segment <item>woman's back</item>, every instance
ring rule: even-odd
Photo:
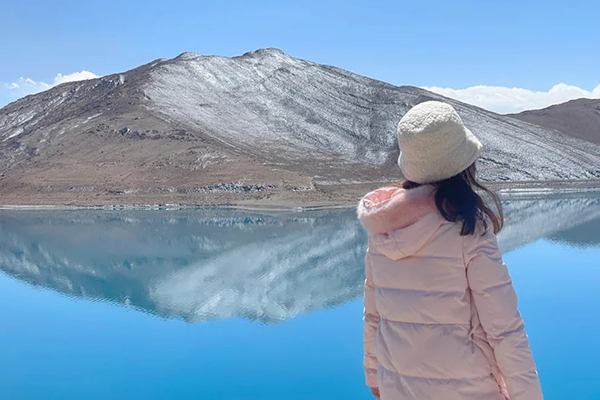
[[[475,167],[469,167],[472,158],[467,150],[464,166],[458,165],[459,175],[448,174],[448,179],[430,185],[408,181],[404,186],[380,189],[365,196],[359,204],[358,215],[369,235],[366,259],[365,308],[365,369],[368,385],[385,400],[542,400],[542,395],[536,370],[523,322],[517,309],[517,300],[509,273],[503,263],[494,232],[502,224],[472,189],[470,179]],[[420,173],[432,173],[443,177],[444,169],[422,169]],[[430,114],[423,114],[422,119],[432,126]],[[442,135],[447,126],[434,121],[439,127]],[[410,121],[410,128],[421,129],[417,123]],[[441,108],[445,113],[449,106],[438,107],[435,103],[431,108]],[[474,138],[472,148],[481,149]],[[422,181],[432,181],[426,176]]]
[[[472,342],[470,336],[473,327],[470,292],[467,277],[463,242],[466,238],[460,235],[460,225],[446,221],[432,208],[430,213],[423,215],[415,222],[407,226],[405,220],[396,218],[399,228],[387,234],[370,234],[367,258],[367,269],[378,316],[378,330],[374,343],[376,359],[381,367],[381,375],[377,381],[384,395],[391,389],[396,393],[389,398],[412,399],[503,399],[500,393],[499,386],[493,378],[490,364],[483,351]],[[396,207],[401,207],[415,217],[405,203],[397,202]],[[369,218],[362,212],[362,219]],[[471,395],[462,392],[469,390]]]

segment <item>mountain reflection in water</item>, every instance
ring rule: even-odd
[[[363,266],[366,237],[356,218],[354,209],[293,212],[268,212],[215,209],[179,211],[24,211],[0,210],[0,267],[5,273],[25,282],[82,298],[118,303],[165,317],[181,318],[193,322],[234,317],[241,317],[268,322],[282,321],[298,314],[343,303],[362,296]],[[511,199],[505,201],[506,226],[499,236],[500,248],[506,253],[543,237],[577,246],[600,246],[600,195],[588,195],[545,198]]]

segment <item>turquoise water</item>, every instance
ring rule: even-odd
[[[362,266],[365,238],[351,210],[286,213],[246,212],[218,209],[189,211],[0,211],[0,399],[370,399],[362,374]],[[600,196],[580,196],[523,199],[506,201],[507,225],[499,239],[516,286],[546,399],[600,399],[600,378],[597,365],[600,353]]]

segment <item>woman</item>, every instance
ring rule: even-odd
[[[476,182],[475,163],[483,146],[464,125],[456,111],[448,104],[431,101],[414,106],[399,122],[399,143],[401,152],[398,162],[406,181],[400,186],[383,188],[368,194],[361,201],[358,208],[359,219],[367,231],[369,244],[366,257],[364,337],[366,379],[375,397],[387,400],[538,400],[543,399],[536,369],[522,319],[517,309],[517,300],[510,276],[499,252],[495,235],[502,228],[503,218],[499,198]],[[496,215],[474,190],[484,190],[497,203]]]

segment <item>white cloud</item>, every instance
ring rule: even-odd
[[[498,113],[517,113],[525,110],[545,108],[551,105],[560,103],[579,98],[600,98],[600,84],[591,91],[575,86],[559,83],[547,91],[536,91],[520,88],[513,88],[494,86],[487,86],[483,85],[470,87],[465,89],[458,89],[434,87],[422,87],[424,89],[470,104]]]
[[[51,84],[41,81],[35,81],[29,78],[20,77],[17,81],[6,84],[4,86],[9,92],[12,97],[18,98],[27,95],[36,93],[50,89],[52,87],[62,83],[98,78],[98,76],[91,72],[85,70],[80,72],[75,72],[71,74],[64,75],[60,73],[55,76]]]
[[[97,78],[100,77],[91,72],[84,70],[80,72],[75,72],[71,74],[67,75],[63,75],[59,73],[54,79],[54,85],[57,85],[63,83]]]
[[[35,93],[46,90],[53,86],[44,82],[36,82],[29,78],[19,77],[18,81],[5,84],[5,88],[12,92],[10,94],[14,94],[20,97],[29,94]]]

